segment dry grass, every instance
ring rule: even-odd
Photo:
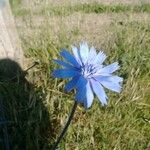
[[[121,67],[118,74],[124,78],[123,88],[122,93],[118,95],[107,91],[109,98],[109,102],[107,107],[102,107],[96,99],[91,109],[85,110],[79,105],[73,121],[64,139],[57,149],[64,150],[85,150],[89,149],[94,150],[124,150],[128,149],[135,150],[150,150],[150,135],[149,120],[150,96],[149,92],[150,88],[150,48],[149,13],[143,12],[105,13],[98,14],[92,13],[74,12],[69,15],[50,15],[46,13],[42,16],[34,15],[34,13],[16,18],[16,22],[26,56],[30,60],[39,62],[39,65],[32,69],[26,77],[32,86],[30,89],[21,85],[8,83],[4,84],[8,92],[0,86],[1,92],[8,98],[5,102],[7,105],[7,117],[11,120],[15,122],[15,126],[9,130],[10,135],[13,140],[13,146],[18,150],[22,147],[27,150],[34,149],[46,150],[50,149],[50,145],[54,142],[64,124],[73,104],[74,96],[74,92],[68,94],[64,93],[64,85],[66,81],[62,80],[55,80],[50,76],[52,71],[57,67],[52,60],[54,58],[60,58],[59,54],[60,48],[66,48],[70,50],[70,44],[77,44],[80,40],[85,40],[91,45],[95,46],[98,50],[103,48],[108,56],[106,64],[115,61],[119,61]]]
[[[150,20],[150,15],[147,13],[119,13],[110,14],[112,13],[107,14],[103,13],[104,14],[96,14],[92,13],[88,14],[80,13],[74,13],[68,16],[54,16],[48,17],[40,16],[42,17],[36,16],[32,16],[32,20],[29,16],[23,19],[21,17],[17,18],[16,19],[16,23],[18,28],[21,32],[20,31],[21,36],[25,38],[26,37],[30,39],[30,38],[35,37],[39,34],[40,34],[40,28],[45,27],[45,23],[46,24],[46,28],[50,28],[48,30],[50,33],[53,39],[58,44],[60,35],[64,33],[67,37],[72,39],[77,43],[84,40],[89,41],[91,44],[99,46],[99,47],[103,45],[104,43],[109,42],[113,35],[109,29],[111,25],[116,24],[121,24],[121,23],[125,24],[128,22],[149,22]],[[73,33],[74,37],[70,37]]]
[[[93,1],[89,0],[72,0],[74,1],[70,0],[54,0],[56,1],[50,0],[43,0],[45,1],[41,0],[43,1],[40,0],[36,1],[38,0],[34,0],[26,2],[28,0],[24,0],[23,4],[24,4],[25,7],[37,6],[37,7],[41,5],[46,5],[44,4],[49,5],[49,4],[52,5],[68,5],[72,4],[70,5],[79,4],[85,4],[85,3],[87,4],[96,3],[109,5],[114,4],[133,4],[131,5],[145,3],[149,3],[149,0],[91,0]]]

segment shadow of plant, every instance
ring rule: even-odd
[[[37,88],[35,89],[33,85],[28,82],[25,77],[25,73],[17,63],[9,59],[2,59],[0,62],[0,148],[1,150],[5,149],[10,150],[8,149],[19,150],[37,150],[48,149],[48,139],[52,136],[51,134],[52,132],[49,114],[46,108],[42,102],[44,98],[44,95],[41,90]]]

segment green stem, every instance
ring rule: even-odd
[[[56,149],[58,145],[62,139],[68,128],[74,115],[75,111],[77,107],[78,102],[77,104],[76,100],[74,104],[71,112],[67,122],[60,135],[55,143],[52,147],[52,150],[56,150]]]

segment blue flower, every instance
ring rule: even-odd
[[[107,66],[103,65],[103,63],[106,59],[106,55],[101,51],[97,54],[95,48],[93,47],[89,48],[87,44],[88,43],[81,43],[79,49],[76,47],[72,46],[73,55],[68,52],[69,51],[63,50],[61,51],[61,55],[66,61],[57,60],[53,60],[59,65],[63,66],[63,69],[58,69],[53,72],[53,76],[57,78],[73,78],[65,85],[65,90],[68,92],[72,90],[74,88],[76,89],[76,93],[75,100],[78,102],[83,104],[85,108],[89,108],[92,104],[94,97],[94,93],[96,94],[99,100],[102,104],[102,105],[106,105],[107,104],[107,100],[108,98],[105,92],[103,87],[104,87],[112,91],[118,92],[118,94],[121,90],[121,86],[120,83],[124,80],[121,77],[113,75],[114,72],[119,69],[119,66],[117,62],[115,62]]]

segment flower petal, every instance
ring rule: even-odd
[[[106,81],[101,81],[100,83],[105,87],[110,90],[120,93],[121,91],[121,87],[119,83],[108,82]]]
[[[94,92],[97,96],[100,101],[101,101],[102,105],[107,105],[107,97],[103,88],[100,83],[96,81],[93,79],[91,79],[92,87],[92,88]]]
[[[89,48],[86,42],[84,42],[80,44],[80,52],[79,50],[80,54],[80,55],[82,63],[85,63],[87,61],[89,52]]]
[[[68,51],[64,50],[60,53],[62,57],[63,56],[67,61],[75,66],[75,67],[80,68],[80,65],[79,64],[73,55],[71,55]]]
[[[106,55],[101,51],[100,51],[94,60],[94,64],[99,64],[100,65],[105,61],[106,57]]]
[[[100,69],[99,72],[101,74],[105,73],[109,73],[109,74],[114,72],[119,69],[119,67],[118,62],[115,62],[105,67]]]
[[[78,89],[82,89],[82,87],[84,87],[87,83],[87,79],[82,76],[81,75],[76,85],[77,90]]]
[[[93,92],[91,87],[90,82],[87,82],[86,87],[86,97],[84,101],[84,107],[87,108],[91,107],[91,106],[93,102],[94,97]]]
[[[104,76],[98,75],[100,76],[93,76],[94,78],[100,82],[103,81],[111,82],[116,83],[123,82],[123,78],[122,78],[118,76],[111,76],[113,75],[108,76]]]
[[[86,86],[83,86],[85,87],[81,87],[83,88],[79,90],[80,89],[77,89],[75,98],[77,102],[84,104],[84,100],[86,96]]]
[[[72,77],[74,78],[68,82],[65,87],[65,89],[68,93],[69,92],[74,88],[78,81],[80,77],[81,76],[74,76],[76,77]]]
[[[55,70],[52,74],[54,77],[59,78],[66,78],[73,77],[79,75],[79,72],[74,70],[68,69],[57,69],[59,70]]]
[[[91,47],[89,53],[88,59],[88,63],[92,63],[90,62],[93,61],[95,58],[97,54],[95,48],[93,47]]]
[[[81,63],[82,65],[81,60],[78,48],[74,46],[72,46],[72,50],[74,55],[76,59],[81,66]]]
[[[100,82],[103,86],[113,91],[120,93],[121,89],[121,87],[119,83],[123,81],[124,80],[120,77],[116,76],[98,76],[93,78]]]
[[[73,66],[63,61],[59,60],[53,60],[54,62],[66,68],[73,69],[75,69]]]
[[[75,97],[77,101],[83,103],[83,101],[85,97],[86,92],[86,88],[87,80],[82,76],[81,75],[76,85],[77,90],[76,97]]]

